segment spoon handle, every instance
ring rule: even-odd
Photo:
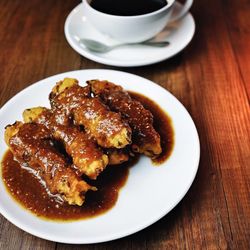
[[[144,41],[146,42],[142,42],[141,44],[151,46],[160,47],[164,47],[169,45],[170,43],[167,41]]]
[[[167,41],[144,41],[146,42],[134,43],[127,43],[119,44],[112,46],[112,48],[110,46],[110,50],[113,48],[119,47],[127,45],[132,46],[130,45],[134,46],[143,45],[147,46],[160,47],[164,47],[169,45],[171,43]]]

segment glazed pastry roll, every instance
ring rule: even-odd
[[[75,126],[66,121],[66,118],[61,119],[61,113],[56,111],[54,112],[46,108],[42,107],[34,107],[36,108],[26,109],[23,113],[23,118],[25,122],[34,122],[45,125],[51,132],[54,138],[62,142],[68,155],[70,155],[74,164],[74,168],[76,169],[79,174],[83,174],[87,175],[90,179],[96,179],[99,174],[104,170],[108,163],[108,156],[102,152],[102,151],[96,144],[93,140],[89,138],[85,132],[81,131]]]
[[[53,89],[50,95],[50,99],[51,105],[53,110],[63,110],[69,116],[73,116],[74,122],[78,125],[83,125],[86,132],[92,137],[96,140],[99,145],[105,148],[123,148],[127,145],[131,143],[131,130],[128,124],[122,120],[121,115],[118,113],[113,112],[97,98],[90,96],[90,89],[88,86],[84,87],[79,86],[77,80],[67,78],[62,81],[58,83]]]
[[[36,177],[40,178],[45,183],[47,188],[51,194],[60,194],[64,201],[71,205],[77,205],[81,206],[84,202],[86,192],[90,190],[96,190],[96,188],[91,186],[81,179],[76,174],[70,167],[64,157],[64,156],[59,153],[54,146],[52,141],[50,131],[43,125],[32,123],[28,123],[24,124],[20,122],[16,122],[15,124],[7,126],[5,132],[5,140],[14,156],[22,164],[28,164],[31,169],[35,171]]]
[[[135,100],[130,97],[129,93],[125,91],[122,87],[107,81],[92,80],[87,82],[95,96],[100,97],[103,102],[113,111],[121,113],[123,118],[128,121],[129,124],[132,129],[132,150],[135,152],[142,153],[148,156],[153,158],[158,156],[162,152],[160,138],[159,134],[155,130],[153,126],[153,117],[150,111],[146,110],[140,102]]]
[[[109,161],[109,165],[118,165],[123,163],[129,160],[130,155],[128,151],[129,150],[123,149],[117,149],[112,148],[108,149],[104,149],[105,153],[108,155]]]

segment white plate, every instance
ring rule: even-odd
[[[157,35],[156,40],[166,40],[170,42],[169,46],[162,48],[158,48],[140,45],[136,46],[126,46],[117,48],[107,53],[98,53],[87,50],[84,46],[79,43],[79,38],[86,38],[101,41],[107,44],[112,44],[116,43],[115,41],[96,30],[90,23],[84,14],[82,4],[80,4],[74,8],[67,18],[65,24],[64,31],[67,40],[73,49],[83,56],[94,61],[105,64],[115,66],[129,67],[132,66],[140,66],[147,65],[159,62],[169,58],[175,55],[186,47],[193,37],[195,29],[195,23],[191,14],[189,13],[181,20],[177,23],[167,26],[161,33]],[[181,4],[175,2],[174,6],[175,10],[180,8]]]
[[[151,160],[145,157],[141,157],[137,165],[130,169],[128,180],[120,192],[118,200],[115,206],[105,214],[89,219],[73,222],[59,222],[47,221],[40,219],[21,207],[10,197],[5,188],[1,177],[0,182],[0,212],[12,223],[31,234],[49,240],[66,243],[94,243],[107,241],[117,239],[129,235],[147,227],[161,218],[174,208],[187,192],[195,177],[198,167],[200,151],[198,135],[194,124],[189,114],[180,102],[172,95],[167,91],[151,81],[135,75],[118,71],[106,70],[79,70],[56,75],[40,81],[30,86],[19,93],[5,104],[0,111],[0,156],[2,156],[7,148],[4,142],[4,127],[8,124],[12,124],[14,121],[22,119],[21,115],[24,109],[35,106],[49,106],[48,95],[55,83],[60,80],[66,77],[76,78],[82,83],[90,79],[105,79],[120,84],[126,89],[141,93],[149,97],[160,105],[169,115],[172,119],[175,135],[175,142],[173,151],[170,158],[159,167],[152,166]]]

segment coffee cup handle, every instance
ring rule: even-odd
[[[177,13],[172,14],[171,18],[170,18],[169,22],[173,22],[177,21],[182,18],[187,14],[193,3],[193,0],[186,0],[185,5],[184,3],[180,9],[179,7]]]

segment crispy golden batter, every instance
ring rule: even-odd
[[[89,185],[78,177],[75,173],[68,165],[64,157],[56,151],[52,141],[50,140],[51,136],[50,131],[43,125],[31,123],[24,124],[20,122],[16,122],[15,124],[7,126],[5,132],[5,140],[15,157],[21,164],[28,163],[30,168],[34,169],[37,176],[43,180],[44,180],[49,191],[53,194],[60,194],[67,203],[74,205],[82,205],[85,198],[85,193],[89,190],[96,190],[96,188]]]
[[[65,79],[58,83],[53,89],[50,95],[50,99],[51,105],[53,110],[63,110],[68,116],[72,115],[76,124],[83,125],[87,133],[95,139],[99,145],[105,148],[122,148],[131,143],[131,130],[128,124],[122,120],[120,114],[110,111],[98,98],[90,97],[90,91],[89,87],[83,87],[79,86],[76,80],[72,79]]]
[[[140,102],[133,99],[130,96],[122,87],[107,81],[91,80],[86,83],[91,87],[92,92],[97,96],[101,98],[104,103],[109,106],[112,111],[119,112],[122,114],[123,118],[127,120],[129,124],[132,129],[132,147],[133,151],[147,155],[153,158],[160,154],[162,151],[160,141],[160,136],[155,130],[153,126],[153,117],[150,111],[146,110]]]
[[[71,124],[66,124],[64,117],[63,124],[60,123],[61,119],[58,119],[58,114],[60,117],[60,113],[52,111],[46,108],[42,107],[34,107],[36,108],[26,109],[23,113],[23,118],[25,122],[34,122],[45,125],[51,132],[54,138],[63,142],[66,151],[72,158],[75,168],[78,173],[87,175],[90,179],[96,179],[99,174],[104,170],[108,163],[108,156],[103,153],[97,146],[95,142],[87,136],[85,132],[81,131],[75,126]]]

